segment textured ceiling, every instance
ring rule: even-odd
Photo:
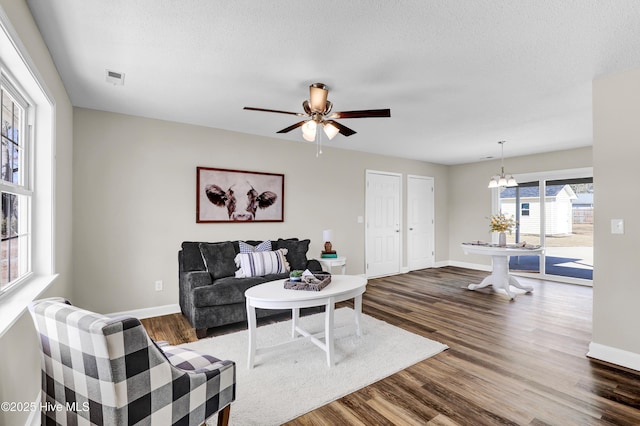
[[[506,140],[505,157],[592,145],[591,81],[599,76],[640,67],[640,0],[413,1],[326,1],[112,0],[27,0],[62,78],[74,106],[162,119],[304,142],[298,129],[283,136],[274,132],[300,120],[294,116],[242,110],[246,106],[301,112],[311,82],[327,83],[335,111],[391,107],[392,118],[345,119],[340,122],[359,132],[349,138],[339,135],[327,145],[447,164],[474,162],[490,156],[500,157],[498,140]],[[105,82],[105,69],[126,73],[124,87]]]

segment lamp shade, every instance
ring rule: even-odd
[[[310,120],[303,124],[302,127],[302,132],[315,135],[315,133],[317,128],[317,124],[314,120]]]
[[[332,241],[333,237],[333,234],[331,229],[326,229],[328,230],[323,230],[323,242],[325,242]]]
[[[303,136],[304,139],[310,142],[314,141],[316,137],[317,124],[314,120],[310,120],[305,123],[305,124],[301,126],[301,129]]]
[[[339,129],[331,123],[325,123],[323,126],[324,131],[330,141],[331,140],[339,133]]]

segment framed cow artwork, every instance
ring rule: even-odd
[[[196,223],[228,222],[284,222],[284,174],[247,171],[202,167],[197,167]]]

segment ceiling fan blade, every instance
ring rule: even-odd
[[[327,118],[336,119],[353,118],[386,117],[391,117],[390,109],[373,109],[371,110],[363,110],[351,111],[335,112]]]
[[[242,109],[246,110],[259,111],[266,112],[279,113],[292,115],[301,116],[306,116],[306,114],[299,113],[286,111],[269,109],[260,108],[252,107],[245,107]]]
[[[327,123],[331,124],[339,129],[339,133],[347,137],[357,133],[357,132],[333,120],[325,120],[325,123]]]
[[[290,132],[290,131],[302,126],[303,124],[307,122],[307,120],[304,120],[292,125],[277,132],[275,133],[286,133]]]

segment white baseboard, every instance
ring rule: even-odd
[[[620,349],[592,342],[589,345],[589,350],[587,354],[588,357],[635,370],[640,371],[640,354],[635,353]]]
[[[171,304],[173,305],[168,305],[146,308],[139,309],[135,310],[118,312],[109,314],[106,315],[110,317],[123,316],[131,316],[140,319],[172,314],[181,312],[180,306],[177,304]]]

